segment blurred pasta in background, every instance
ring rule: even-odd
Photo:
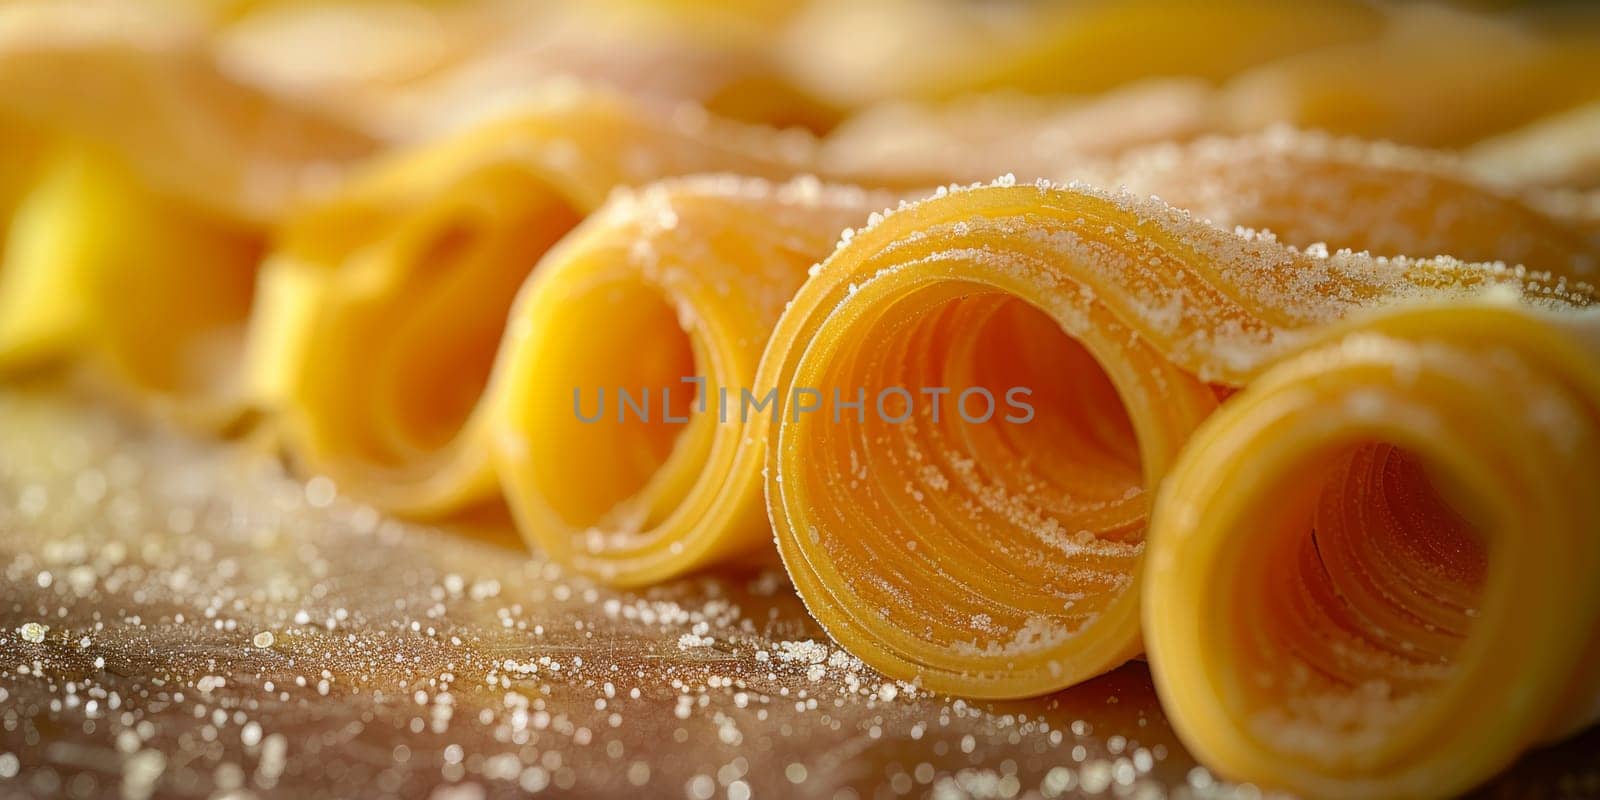
[[[1165,708],[1188,747],[1223,775],[1314,796],[1454,794],[1486,780],[1528,748],[1600,718],[1600,322],[1600,15],[1578,4],[1495,8],[1309,0],[1002,2],[813,0],[369,1],[43,1],[0,4],[0,374],[63,372],[202,431],[268,443],[296,469],[390,513],[446,519],[487,512],[570,567],[613,584],[646,585],[715,566],[781,560],[812,614],[842,646],[888,676],[956,695],[1008,699],[1060,690],[1147,653]],[[803,409],[797,388],[1028,387],[1034,423],[972,425],[920,405],[900,421]],[[656,418],[582,420],[575,399],[599,387],[666,388]],[[728,421],[705,401],[729,390],[776,398],[766,416]]]

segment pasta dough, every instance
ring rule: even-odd
[[[278,413],[289,447],[307,468],[331,477],[349,492],[391,510],[437,515],[495,500],[498,492],[483,433],[493,400],[481,403],[514,294],[547,249],[603,201],[613,188],[703,170],[779,177],[797,172],[812,160],[811,138],[751,128],[704,116],[652,112],[613,94],[560,92],[510,114],[480,123],[434,143],[397,154],[286,224],[267,266],[251,339],[250,377],[258,403]]]
[[[1493,774],[1534,743],[1592,723],[1600,713],[1600,694],[1593,679],[1600,654],[1599,538],[1594,528],[1600,426],[1600,321],[1591,310],[1553,318],[1503,301],[1406,309],[1337,327],[1255,379],[1200,428],[1171,472],[1152,519],[1144,591],[1144,636],[1165,707],[1186,743],[1218,771],[1312,796],[1441,796],[1462,792]]]
[[[844,647],[890,677],[965,697],[1006,698],[1048,693],[1102,673],[1145,651],[1176,729],[1207,765],[1238,779],[1315,796],[1420,795],[1468,789],[1533,745],[1598,718],[1600,454],[1600,196],[1592,195],[1600,50],[1589,24],[1349,2],[999,4],[637,0],[540,5],[483,0],[445,6],[374,4],[9,3],[0,8],[0,372],[85,362],[119,391],[232,433],[256,428],[308,473],[388,512],[459,519],[484,509],[570,568],[615,584],[645,586],[714,565],[780,558],[809,609]]]
[[[1163,201],[1223,226],[1240,225],[1270,231],[1282,241],[1302,247],[1318,244],[1391,256],[1449,255],[1468,261],[1495,261],[1547,271],[1559,277],[1592,282],[1600,271],[1600,232],[1583,208],[1543,191],[1494,186],[1478,177],[1472,161],[1432,151],[1276,128],[1258,134],[1208,138],[1184,145],[1162,145],[1135,151],[1107,165],[1088,164],[1058,173],[1056,177],[1158,195]]]
[[[886,195],[823,185],[808,177],[777,186],[751,179],[703,178],[661,184],[616,198],[562,244],[528,286],[513,314],[505,361],[500,365],[493,442],[506,493],[523,533],[564,562],[612,582],[631,585],[657,581],[724,560],[770,554],[770,533],[761,496],[759,435],[768,414],[751,406],[772,402],[764,388],[754,393],[756,365],[775,321],[813,264],[831,250],[839,230],[891,201]]]
[[[43,162],[38,177],[16,205],[6,232],[4,262],[0,269],[0,367],[18,368],[50,362],[74,351],[88,352],[124,385],[150,398],[176,402],[182,411],[210,424],[221,424],[238,409],[239,395],[234,367],[244,319],[249,312],[260,240],[250,229],[202,215],[152,194],[119,161],[91,149],[64,147]]]
[[[1587,304],[1589,290],[1502,266],[1303,253],[1264,238],[1220,231],[1158,202],[1041,184],[946,192],[897,212],[854,235],[799,292],[767,347],[758,386],[985,386],[998,395],[1008,387],[1031,386],[1037,414],[1031,425],[977,424],[921,411],[907,424],[795,415],[785,393],[770,429],[767,472],[769,507],[786,566],[809,607],[834,637],[887,674],[962,695],[1006,697],[1043,693],[1101,673],[1139,653],[1138,571],[1150,498],[1188,438],[1225,394],[1316,329],[1360,310],[1415,298],[1470,297],[1493,286],[1511,287],[1532,303]]]
[[[221,74],[200,37],[140,8],[93,9],[68,5],[19,4],[0,9],[0,130],[8,141],[2,203],[6,216],[3,262],[0,266],[0,370],[12,371],[84,354],[135,396],[209,426],[224,425],[239,415],[242,401],[237,360],[266,229],[289,206],[371,150],[371,140]]]

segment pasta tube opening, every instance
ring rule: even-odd
[[[498,115],[380,162],[329,200],[292,219],[269,261],[252,337],[251,381],[262,404],[286,418],[288,446],[304,464],[387,511],[438,516],[497,501],[497,484],[483,436],[498,400],[487,385],[508,314],[522,283],[555,245],[620,187],[637,186],[675,175],[724,170],[742,174],[788,176],[811,160],[812,141],[704,116],[666,114],[612,94],[552,92],[511,113]]]
[[[1144,585],[1145,639],[1155,679],[1178,734],[1215,770],[1307,796],[1431,796],[1464,792],[1541,740],[1594,720],[1597,593],[1593,585],[1595,497],[1581,488],[1595,480],[1595,371],[1592,359],[1525,310],[1468,305],[1411,311],[1357,324],[1262,374],[1199,430],[1174,468],[1153,512]]]
[[[1161,204],[1079,187],[1019,186],[1004,178],[994,186],[942,191],[855,231],[799,292],[777,327],[762,364],[763,380],[784,388],[780,413],[768,428],[767,499],[779,550],[802,597],[828,632],[864,660],[894,677],[965,696],[1014,697],[1046,693],[1105,672],[1141,652],[1138,612],[1144,494],[1162,486],[1185,443],[1218,403],[1318,329],[1365,305],[1498,291],[1531,304],[1585,304],[1587,290],[1501,266],[1294,250],[1250,231],[1223,231]],[[1009,486],[1071,485],[1064,497],[1086,504],[1126,495],[1112,516],[1077,519],[1071,505],[1042,505],[1009,519],[1009,536],[962,524],[925,490],[918,470],[944,446],[941,427],[884,424],[870,404],[856,456],[878,461],[851,480],[845,438],[853,423],[806,407],[827,408],[801,391],[880,390],[895,380],[985,379],[1074,380],[1074,403],[1044,406],[1015,436],[1055,460],[1040,465],[964,428],[961,440],[996,456],[985,468],[1016,476]],[[970,373],[951,342],[998,335],[988,319],[1009,319],[1030,306],[1056,330],[987,341]],[[984,508],[988,487],[950,480],[954,502]],[[1065,536],[1064,550],[1048,559],[1016,542]],[[965,295],[989,297],[947,311],[931,311]],[[913,372],[924,359],[944,363],[949,373]],[[946,330],[952,339],[907,340],[917,332]],[[975,312],[985,302],[1001,306],[987,316]],[[927,322],[947,313],[965,322]],[[1117,402],[1128,422],[1115,422]]]
[[[691,410],[698,400],[695,383],[683,380],[700,374],[699,350],[680,323],[678,310],[653,286],[624,280],[587,285],[546,311],[540,323],[571,333],[562,341],[529,354],[528,368],[553,387],[571,387],[569,392],[543,392],[523,411],[525,423],[537,432],[537,446],[561,453],[562,458],[532,460],[527,481],[563,526],[585,531],[593,549],[627,547],[631,541],[648,537],[680,503],[688,487],[668,462],[705,460],[705,425],[689,422]]]
[[[757,377],[757,365],[776,320],[813,263],[833,246],[838,231],[889,201],[889,197],[802,178],[780,185],[732,177],[707,176],[663,182],[618,195],[558,247],[519,299],[498,377],[494,443],[497,471],[523,532],[564,563],[613,583],[638,584],[665,579],[714,562],[770,553],[770,532],[761,498],[759,431],[777,410],[777,385]]]
[[[258,331],[258,374],[286,368],[282,389],[293,424],[297,453],[312,467],[350,484],[352,491],[388,507],[424,513],[482,500],[492,493],[493,477],[474,445],[475,417],[486,389],[513,299],[546,250],[580,220],[580,213],[534,174],[513,164],[494,164],[467,172],[436,200],[338,255],[339,272],[326,272],[313,235],[292,241],[277,256],[269,276],[276,299],[261,320],[288,325],[280,338]],[[337,214],[316,222],[312,234],[349,216]]]
[[[1239,621],[1213,632],[1228,643],[1229,670],[1255,685],[1237,710],[1252,720],[1253,733],[1299,755],[1359,757],[1388,742],[1394,728],[1432,700],[1453,675],[1480,608],[1491,555],[1484,533],[1499,526],[1485,510],[1471,508],[1473,496],[1413,452],[1388,442],[1371,441],[1333,448],[1282,474],[1279,485],[1267,487],[1255,514],[1238,523],[1254,542],[1242,544],[1236,580],[1216,594],[1218,619]]]
[[[936,688],[959,685],[969,694],[1038,692],[1037,681],[1057,681],[1089,662],[1126,659],[1128,643],[1095,623],[1129,612],[1127,596],[1142,548],[1148,499],[1138,433],[1124,404],[1123,391],[1140,397],[1141,388],[1122,386],[1087,347],[1038,307],[992,286],[956,280],[863,299],[864,308],[811,347],[799,363],[780,440],[783,502],[792,512],[807,581],[821,581],[829,595],[850,600],[816,610],[848,646],[883,652]],[[806,411],[806,392],[821,394],[819,410]]]

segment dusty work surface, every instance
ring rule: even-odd
[[[830,644],[776,570],[686,580],[639,593],[613,591],[572,575],[512,544],[394,521],[336,496],[327,481],[292,481],[272,458],[248,446],[200,442],[54,388],[0,391],[0,797],[116,797],[385,796],[475,798],[529,793],[670,798],[855,797],[1258,796],[1254,786],[1228,786],[1197,767],[1171,734],[1140,663],[1050,698],[1014,703],[971,703],[928,694],[883,678]],[[1494,796],[1600,796],[1600,734],[1534,754],[1485,792]]]

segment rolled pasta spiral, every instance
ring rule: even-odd
[[[525,535],[568,564],[612,582],[631,585],[657,581],[725,560],[769,554],[771,541],[761,494],[759,434],[766,417],[749,406],[773,402],[765,390],[752,397],[757,363],[774,324],[812,265],[830,250],[839,230],[891,201],[888,195],[822,184],[810,177],[777,186],[756,180],[725,177],[668,182],[619,196],[562,243],[526,288],[515,309],[494,393],[493,447],[506,496]]]
[[[1364,309],[1421,298],[1469,297],[1500,285],[1533,304],[1582,305],[1590,301],[1589,288],[1514,268],[1439,260],[1380,259],[1358,254],[1308,255],[1264,238],[1217,230],[1165,205],[1080,187],[1064,189],[1043,185],[951,191],[904,208],[849,238],[800,291],[770,341],[757,384],[779,386],[780,409],[769,427],[767,477],[769,509],[785,563],[808,606],[832,635],[881,671],[967,696],[1020,696],[1047,692],[1105,671],[1139,653],[1138,586],[1148,504],[1185,443],[1225,394],[1318,329]],[[873,390],[891,386],[986,387],[994,396],[1018,386],[1033,388],[1033,427],[970,423],[924,405],[900,425],[879,418],[824,420],[795,412],[785,386],[860,386]]]
[[[759,549],[765,528],[748,510],[760,463],[746,443],[752,405],[792,389],[766,373],[758,380],[732,352],[749,357],[767,340],[779,306],[805,278],[801,267],[828,254],[834,230],[891,203],[891,196],[823,187],[811,181],[771,191],[732,191],[708,201],[705,186],[673,185],[618,197],[552,255],[522,293],[488,398],[503,488],[524,534],[572,565],[610,581],[635,584],[696,569]],[[1307,243],[1332,240],[1387,252],[1460,251],[1486,258],[1497,251],[1575,278],[1586,274],[1595,252],[1578,229],[1412,152],[1277,132],[1267,137],[1206,141],[1187,148],[1162,149],[1106,167],[1109,178],[1190,198],[1204,212],[1231,222],[1269,221]],[[1012,333],[977,336],[962,346],[977,351],[1028,348],[1024,333],[1046,335],[1052,328],[1013,310],[1001,314]],[[620,389],[630,391],[656,419],[621,421]],[[971,312],[948,324],[983,328],[990,315]],[[1331,209],[1358,200],[1371,208],[1352,219]],[[747,319],[751,308],[765,309],[755,322],[710,324],[705,320]],[[1090,391],[1084,402],[1115,404],[1109,393]],[[662,389],[690,408],[660,406]],[[801,189],[809,185],[826,200],[821,208]],[[1215,403],[1208,389],[1196,402],[1206,409]],[[791,242],[785,249],[762,244],[775,239]],[[1100,480],[1082,470],[1073,480]]]
[[[222,424],[240,408],[241,397],[234,363],[242,341],[242,323],[250,311],[260,239],[257,231],[203,214],[154,194],[116,159],[89,147],[60,147],[42,162],[36,180],[18,201],[6,230],[4,263],[0,267],[0,368],[19,369],[51,362],[71,353],[83,353],[141,396],[175,404],[181,412],[209,424]]]
[[[252,307],[257,265],[271,226],[286,211],[369,153],[374,144],[363,135],[223,73],[203,38],[133,6],[95,10],[65,5],[21,4],[0,9],[0,132],[6,141],[4,186],[0,188],[0,206],[5,212],[3,261],[0,265],[0,370],[9,372],[82,357],[116,379],[110,385],[206,426],[222,426],[239,417],[244,401],[238,362],[246,319]]]
[[[844,648],[890,677],[970,698],[1037,696],[1094,677],[1144,652],[1177,732],[1205,764],[1231,777],[1314,796],[1431,794],[1468,789],[1536,743],[1600,719],[1600,536],[1600,319],[1594,282],[1600,267],[1599,42],[1592,29],[1537,18],[1336,0],[998,4],[772,0],[743,4],[648,0],[540,4],[483,0],[457,4],[2,4],[0,16],[0,373],[82,362],[119,391],[281,448],[293,466],[387,512],[508,527],[570,569],[625,587],[650,585],[715,565],[780,559],[810,611]]]
[[[255,315],[249,369],[257,403],[279,413],[286,442],[305,467],[329,476],[350,492],[386,508],[416,514],[441,514],[495,500],[497,487],[482,434],[492,400],[481,403],[514,294],[546,251],[603,202],[613,188],[691,172],[724,171],[779,177],[798,172],[810,159],[811,139],[737,125],[705,117],[649,111],[618,95],[562,92],[510,114],[391,158],[286,224],[264,270],[262,302]]]
[[[1531,745],[1591,723],[1600,715],[1600,693],[1593,680],[1600,653],[1600,589],[1592,578],[1600,560],[1595,483],[1600,476],[1600,327],[1593,311],[1540,314],[1503,301],[1400,309],[1337,327],[1256,378],[1197,431],[1168,478],[1152,517],[1144,587],[1144,638],[1166,709],[1184,741],[1217,770],[1311,796],[1437,796],[1462,792],[1496,772]]]

